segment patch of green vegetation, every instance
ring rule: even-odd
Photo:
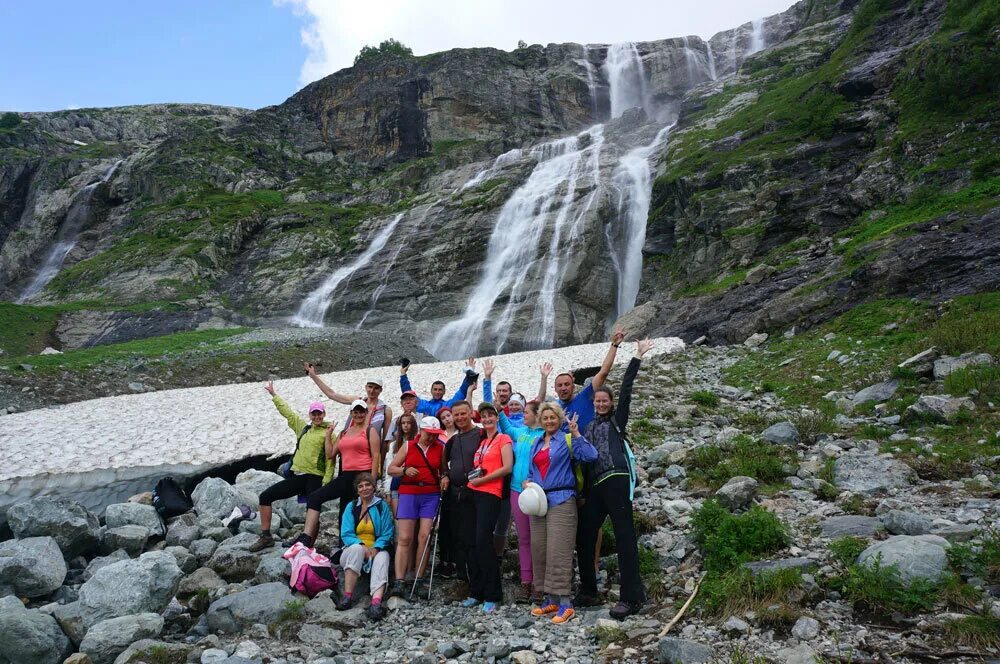
[[[865,539],[860,537],[846,536],[834,540],[829,543],[828,547],[831,552],[839,563],[845,567],[855,564],[861,553],[868,547],[868,543]]]
[[[790,454],[787,450],[763,441],[757,441],[745,435],[741,435],[726,443],[699,447],[694,449],[688,457],[687,465],[691,479],[703,484],[714,490],[721,486],[733,477],[740,476],[752,477],[762,484],[768,484],[781,481],[787,475],[783,471],[783,464]]]
[[[353,63],[356,66],[361,63],[380,59],[384,57],[413,57],[413,50],[392,37],[384,40],[376,47],[365,45],[356,56]]]
[[[13,112],[4,112],[0,117],[0,130],[13,130],[21,124],[22,119],[19,113]]]
[[[613,626],[598,626],[593,629],[593,636],[602,648],[607,646],[613,643],[625,641],[627,638],[627,634],[623,627],[615,625]]]
[[[478,143],[477,139],[441,139],[433,141],[432,148],[432,154],[435,156],[440,156],[457,149]]]
[[[747,226],[730,227],[722,231],[722,236],[728,239],[749,236],[763,236],[765,229],[765,225],[762,223],[758,223]]]
[[[187,652],[180,650],[173,650],[161,645],[152,645],[143,653],[137,653],[137,657],[142,661],[148,664],[184,664],[187,660]]]
[[[977,399],[983,402],[1000,401],[1000,368],[996,365],[979,365],[956,370],[944,378],[944,386],[946,393],[954,395],[963,395],[968,394],[974,390],[978,392]]]
[[[748,569],[741,567],[719,574],[710,574],[703,580],[697,602],[707,615],[722,617],[740,615],[751,611],[764,619],[766,613],[772,613],[770,622],[794,622],[801,614],[801,609],[792,599],[804,594],[804,583],[800,571],[795,569],[776,570],[755,575]]]
[[[957,355],[966,352],[985,352],[1000,356],[1000,292],[995,291],[971,296],[959,297],[952,301],[942,315],[927,332],[930,341],[944,354]]]
[[[15,366],[22,363],[30,364],[35,372],[53,372],[81,370],[101,364],[119,361],[135,361],[174,355],[181,355],[194,349],[206,349],[220,344],[223,339],[246,332],[247,328],[233,328],[184,332],[145,339],[69,351],[56,355],[44,355],[12,358],[5,364]]]
[[[650,448],[654,446],[657,441],[657,435],[661,433],[660,429],[651,421],[649,417],[643,416],[637,418],[630,424],[629,431],[630,440],[639,447],[644,448]]]
[[[694,514],[692,520],[694,540],[702,550],[704,570],[711,572],[724,572],[732,569],[759,556],[775,552],[787,546],[790,541],[787,531],[777,516],[758,505],[754,505],[747,512],[736,516],[723,507],[714,498],[706,501]]]
[[[179,195],[169,203],[149,206],[136,213],[144,218],[177,210],[196,212],[200,218],[207,218],[213,227],[221,227],[241,219],[274,210],[284,204],[284,193],[272,190],[259,190],[243,193],[234,193],[216,189],[204,189],[191,196]]]
[[[942,629],[950,642],[980,650],[993,649],[1000,646],[1000,619],[989,615],[975,615],[947,621],[943,624]]]
[[[713,392],[709,390],[698,390],[691,393],[690,398],[697,405],[709,408],[714,408],[718,406],[720,401],[719,397]]]
[[[739,270],[717,278],[715,281],[705,283],[689,285],[677,293],[677,297],[692,297],[696,296],[717,294],[728,290],[734,286],[738,285],[744,282],[747,274],[747,270]]]

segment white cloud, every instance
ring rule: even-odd
[[[458,47],[491,46],[511,51],[521,39],[529,43],[609,43],[627,41],[642,41],[695,34],[707,38],[713,34],[757,18],[782,11],[792,4],[792,0],[639,0],[629,3],[599,2],[585,0],[273,0],[276,5],[290,7],[303,21],[300,39],[309,52],[300,72],[300,82],[304,85],[352,64],[354,56],[365,44],[374,45],[389,37],[397,38],[419,55]]]

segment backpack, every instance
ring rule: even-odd
[[[171,477],[165,477],[158,481],[153,491],[153,506],[164,520],[185,513],[193,509],[193,503],[178,483]]]
[[[307,424],[300,433],[297,438],[296,447],[291,457],[279,466],[277,473],[285,479],[291,478],[294,474],[291,468],[294,456],[298,451],[301,440],[312,427],[312,424]]]
[[[572,446],[572,435],[568,433],[566,435],[566,442],[570,457],[570,463],[575,478],[576,490],[578,496],[583,494],[584,486],[584,474],[581,465],[573,459]]]
[[[325,590],[338,588],[338,575],[330,560],[313,549],[306,547],[301,543],[297,543],[281,557],[291,560],[291,573],[289,583],[291,591],[298,592],[311,598]]]

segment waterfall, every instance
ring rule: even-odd
[[[105,171],[99,181],[87,185],[74,196],[58,234],[56,241],[38,272],[17,299],[17,303],[23,303],[43,290],[60,271],[69,252],[75,247],[78,235],[90,217],[90,206],[94,193],[100,185],[110,180],[123,160],[118,160]]]
[[[350,263],[337,269],[325,280],[323,284],[303,300],[296,314],[292,317],[291,322],[300,327],[323,327],[325,316],[337,287],[356,272],[368,265],[376,254],[383,249],[399,222],[403,217],[405,213],[400,213],[380,230],[369,242],[365,250]]]
[[[642,60],[634,43],[628,42],[609,45],[605,67],[610,90],[611,118],[618,118],[629,108],[640,107],[649,112],[651,103],[646,84],[645,71]]]
[[[617,233],[612,236],[610,224],[605,227],[612,263],[617,275],[617,290],[615,319],[634,307],[639,288],[642,269],[642,249],[645,243],[647,221],[651,199],[652,173],[649,158],[667,137],[674,125],[670,125],[660,130],[650,144],[633,149],[621,158],[612,175],[612,184],[617,191],[616,218],[621,222]]]
[[[686,36],[682,38],[684,53],[685,65],[689,87],[693,87],[702,81],[698,73],[703,67],[702,63],[698,61],[698,55],[690,47],[689,37]]]
[[[593,65],[590,61],[589,56],[589,47],[585,44],[582,45],[583,57],[583,63],[586,71],[588,88],[590,96],[592,116],[596,117],[597,113],[597,106],[596,91]]]
[[[542,144],[531,149],[528,154],[538,162],[529,177],[504,204],[495,222],[478,282],[471,293],[461,317],[443,326],[430,344],[430,351],[438,357],[461,358],[477,352],[481,344],[484,325],[501,294],[507,294],[508,299],[502,314],[492,325],[495,349],[505,341],[516,311],[529,294],[525,292],[527,279],[536,263],[542,237],[551,220],[553,233],[562,233],[573,203],[581,166],[587,159],[594,159],[602,144],[603,126],[597,125],[577,135]]]
[[[710,41],[706,41],[707,61],[711,80],[715,81],[718,77],[715,63],[715,59]]]
[[[746,55],[748,56],[758,52],[764,49],[766,45],[764,34],[763,35],[764,18],[760,18],[752,21],[751,39],[750,40],[749,50]]]
[[[461,187],[460,191],[475,187],[490,179],[501,170],[508,165],[522,158],[524,154],[522,150],[515,148],[498,156],[488,167],[478,172]]]

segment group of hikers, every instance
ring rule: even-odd
[[[431,386],[431,399],[419,398],[410,385],[407,360],[401,360],[399,414],[381,400],[382,381],[368,380],[364,395],[335,392],[307,362],[304,369],[327,398],[350,407],[350,417],[341,428],[327,420],[323,401],[311,402],[307,419],[300,417],[267,383],[265,388],[297,437],[294,455],[279,471],[284,478],[259,494],[261,536],[251,547],[255,552],[273,546],[271,505],[278,500],[304,495],[307,509],[303,533],[293,542],[312,548],[319,533],[320,512],[325,502],[340,499],[340,562],[346,574],[338,609],[346,610],[355,604],[354,591],[359,575],[370,574],[371,603],[366,612],[375,621],[386,615],[382,599],[391,594],[429,598],[428,571],[468,582],[469,592],[462,606],[493,614],[502,600],[501,561],[512,521],[517,535],[520,582],[515,601],[534,604],[531,613],[560,625],[574,617],[574,607],[600,605],[597,582],[601,527],[609,517],[614,531],[620,579],[620,599],[609,611],[618,620],[639,612],[646,599],[641,579],[632,504],[636,478],[635,462],[625,434],[633,384],[643,356],[654,346],[652,340],[639,340],[617,395],[605,384],[626,333],[620,327],[613,332],[603,363],[588,385],[579,390],[571,373],[559,373],[554,380],[555,399],[547,399],[547,385],[553,366],[541,364],[539,392],[529,400],[504,380],[493,386],[494,361],[483,361],[483,401],[473,407],[472,396],[478,385],[477,361],[470,357],[460,388],[446,400],[446,385],[438,379]],[[578,589],[573,596],[574,550],[579,572]]]

